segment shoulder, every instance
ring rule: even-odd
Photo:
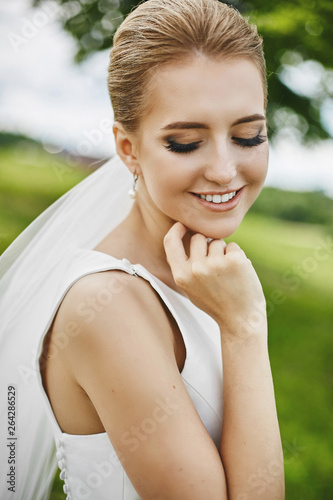
[[[81,278],[73,284],[64,298],[59,311],[63,315],[75,316],[78,321],[88,324],[93,322],[99,314],[109,310],[117,309],[120,313],[123,309],[129,311],[129,309],[143,303],[147,305],[158,302],[159,298],[148,281],[120,270],[112,270],[89,274]]]
[[[68,361],[72,363],[72,358],[92,349],[108,349],[115,348],[119,349],[119,342],[128,344],[127,349],[132,349],[138,342],[142,345],[146,344],[158,343],[174,357],[173,333],[165,307],[158,295],[147,280],[119,270],[112,270],[87,275],[78,280],[68,291],[59,308],[54,326],[54,331],[76,331],[70,346],[62,355],[71,357]]]

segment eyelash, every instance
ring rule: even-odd
[[[201,141],[185,144],[174,142],[176,141],[169,140],[167,146],[165,146],[169,151],[183,154],[190,153],[198,149]],[[244,148],[248,148],[258,146],[266,141],[267,137],[262,135],[259,132],[258,135],[252,138],[248,139],[233,137],[233,141],[240,146]]]
[[[166,147],[169,151],[177,153],[189,153],[194,151],[198,149],[200,142],[195,142],[187,144],[184,144],[178,143],[174,141],[169,140],[168,143],[170,143]]]
[[[255,137],[248,139],[238,138],[234,137],[233,139],[236,143],[242,147],[254,147],[259,145],[263,143],[267,140],[267,136],[261,135],[259,132]]]

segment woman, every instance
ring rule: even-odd
[[[148,0],[131,13],[115,34],[109,69],[109,89],[115,115],[114,132],[118,156],[115,162],[134,176],[129,195],[135,199],[129,210],[114,181],[117,173],[101,169],[48,212],[22,242],[5,255],[4,267],[9,268],[3,279],[7,296],[13,289],[15,265],[22,268],[19,277],[29,284],[29,273],[22,277],[23,270],[36,268],[36,255],[46,255],[45,263],[38,261],[38,288],[34,277],[33,297],[37,314],[12,314],[6,324],[19,331],[17,315],[29,322],[29,349],[33,336],[37,374],[27,405],[39,387],[56,440],[58,458],[67,499],[223,499],[284,499],[283,460],[267,346],[267,327],[265,301],[259,280],[249,260],[237,244],[222,241],[236,230],[245,214],[259,194],[266,176],[268,157],[265,65],[258,33],[233,8],[213,0]],[[28,477],[20,498],[36,498],[36,468],[22,467]],[[41,441],[48,447],[47,428]],[[21,379],[28,368],[21,362]],[[30,427],[42,429],[35,419]],[[64,236],[66,215],[69,228]],[[18,263],[11,263],[18,252]]]

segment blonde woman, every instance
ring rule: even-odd
[[[283,457],[268,353],[266,307],[262,288],[252,264],[237,243],[226,244],[223,239],[232,235],[259,194],[266,176],[268,157],[265,62],[258,32],[233,8],[214,0],[148,0],[131,13],[118,29],[111,52],[108,84],[115,117],[114,132],[118,157],[82,183],[55,205],[5,254],[2,262],[5,324],[20,352],[32,351],[35,373],[31,377],[25,360],[15,363],[19,373],[16,386],[25,383],[27,396],[21,419],[27,423],[20,454],[26,444],[33,461],[18,468],[19,498],[42,498],[48,491],[46,458],[51,456],[50,425],[56,442],[58,459],[67,499],[122,500],[280,500],[284,498]],[[27,304],[22,295],[30,287],[32,297]],[[23,392],[16,388],[19,402]]]

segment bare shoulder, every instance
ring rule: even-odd
[[[151,342],[155,340],[163,345],[174,359],[174,338],[170,319],[160,299],[148,281],[120,270],[113,270],[86,275],[77,281],[70,289],[63,300],[56,317],[55,331],[75,331],[76,333],[71,344],[72,348],[66,349],[63,356],[70,356],[71,364],[78,353],[91,347],[121,340],[133,346],[138,342]]]
[[[81,279],[70,289],[59,311],[58,326],[65,328],[69,321],[76,324],[79,332],[62,352],[64,363],[71,371],[75,379],[89,399],[140,498],[144,500],[172,498],[176,500],[226,499],[226,487],[221,459],[215,446],[200,418],[187,391],[178,368],[174,351],[172,328],[163,304],[149,283],[139,277],[126,275],[120,271],[110,271],[91,275]]]
[[[149,283],[145,280],[120,270],[112,270],[87,275],[78,280],[69,290],[64,299],[59,310],[59,316],[70,317],[81,323],[89,324],[98,321],[98,317],[113,310],[119,314],[129,312],[131,308],[144,304],[149,305],[156,304],[160,301]]]

